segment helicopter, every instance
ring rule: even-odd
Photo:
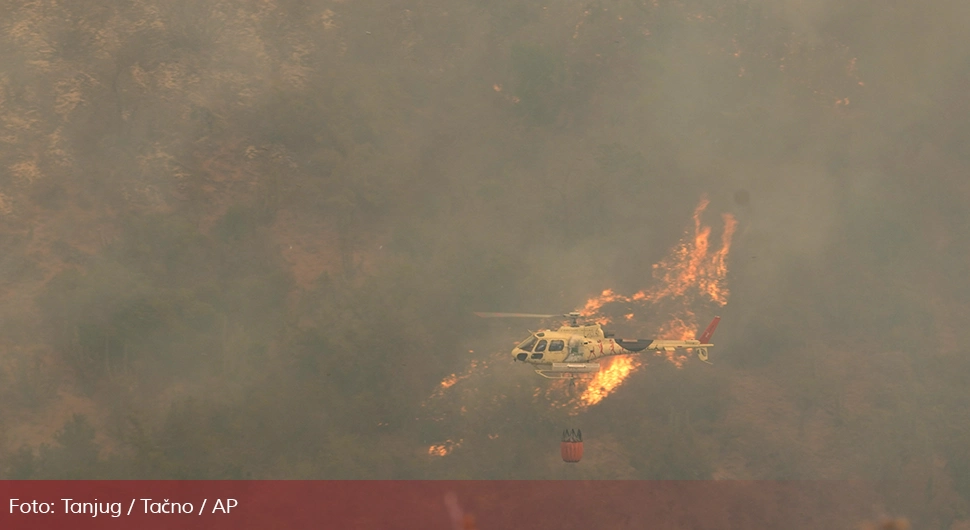
[[[570,379],[590,376],[600,371],[600,364],[591,361],[608,356],[636,354],[645,351],[672,352],[679,348],[694,350],[701,361],[709,364],[708,349],[714,345],[709,343],[720,320],[720,316],[715,316],[704,332],[695,340],[635,339],[616,339],[613,332],[604,330],[599,323],[580,323],[583,314],[576,311],[561,315],[475,312],[477,316],[487,318],[542,318],[565,317],[570,319],[557,330],[541,330],[533,333],[514,348],[511,353],[513,360],[535,365],[537,374],[548,379]]]

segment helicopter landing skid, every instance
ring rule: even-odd
[[[548,379],[561,380],[567,379],[571,380],[582,379],[592,379],[593,375],[588,373],[576,373],[562,372],[547,370],[535,370],[536,373],[543,377]]]

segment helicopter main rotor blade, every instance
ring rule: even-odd
[[[474,314],[480,317],[487,318],[501,318],[506,317],[529,318],[550,318],[562,316],[557,314],[537,314],[515,313],[493,312],[475,312]]]

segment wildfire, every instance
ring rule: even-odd
[[[456,374],[451,374],[442,380],[435,392],[428,399],[436,399],[442,397],[446,391],[459,382],[472,376],[480,366],[484,368],[487,363],[474,360],[469,363],[469,367],[465,372],[460,375]]]
[[[618,294],[609,289],[605,289],[598,297],[590,298],[586,303],[581,313],[585,317],[590,318],[602,325],[610,323],[610,318],[604,315],[599,314],[600,309],[606,304],[615,302],[630,301],[630,298]]]
[[[700,201],[693,214],[694,226],[693,232],[686,235],[663,260],[653,265],[653,275],[658,284],[655,288],[638,292],[630,296],[621,295],[608,288],[598,296],[589,299],[580,313],[602,324],[610,323],[610,317],[599,313],[604,305],[617,302],[643,302],[654,303],[667,299],[680,299],[691,303],[699,294],[722,306],[726,305],[729,293],[724,283],[727,273],[727,259],[737,222],[732,214],[723,214],[724,227],[719,250],[710,252],[711,227],[702,223],[701,216],[710,202],[705,198]],[[630,313],[623,316],[627,320],[632,320],[634,315]],[[693,338],[692,334],[685,337],[662,337],[667,338]]]
[[[421,407],[425,412],[421,417],[436,422],[442,422],[450,417],[467,415],[468,407],[463,404],[463,400],[469,398],[468,393],[477,389],[466,382],[461,386],[465,387],[460,389],[455,388],[458,384],[473,378],[481,378],[489,373],[487,369],[490,365],[490,361],[484,360],[471,360],[467,369],[459,373],[454,373],[447,376],[437,385],[432,393],[421,403]],[[433,455],[444,456],[452,450],[446,445],[437,445],[429,447],[429,454]],[[462,396],[457,397],[452,395],[445,399],[446,395],[461,391]]]
[[[581,314],[602,324],[610,323],[611,319],[600,312],[605,305],[617,302],[655,304],[663,301],[672,308],[669,319],[658,329],[657,338],[679,340],[696,339],[698,326],[691,308],[699,297],[723,307],[728,302],[729,292],[725,284],[727,273],[727,259],[738,221],[730,214],[722,214],[724,226],[718,250],[711,249],[711,227],[703,223],[702,216],[710,202],[703,197],[693,212],[693,226],[665,258],[653,266],[653,276],[656,283],[655,287],[626,296],[607,289],[586,302]],[[643,361],[634,357],[605,358],[599,372],[591,380],[575,405],[577,411],[599,403],[623,383],[629,375],[641,367]],[[662,356],[679,368],[688,360],[682,352],[662,352]],[[622,316],[628,321],[635,319],[632,312]]]
[[[461,446],[463,440],[456,441],[448,440],[441,444],[432,445],[428,448],[427,455],[434,456],[443,457],[448,455],[455,449]]]
[[[638,358],[630,357],[613,357],[608,359],[605,366],[601,366],[601,369],[590,382],[580,398],[581,404],[586,407],[599,403],[621,384],[633,372],[641,366]]]
[[[703,197],[693,212],[693,222],[683,237],[662,260],[652,267],[653,287],[628,295],[607,289],[587,301],[580,312],[587,318],[606,325],[614,318],[626,325],[636,322],[636,308],[654,307],[652,312],[666,315],[665,320],[645,336],[653,338],[679,340],[697,338],[698,324],[692,309],[700,301],[722,307],[728,302],[729,292],[726,286],[727,260],[737,222],[731,214],[724,214],[720,239],[711,244],[713,230],[701,218],[710,201]],[[535,385],[532,395],[534,402],[575,415],[603,401],[626,381],[630,375],[646,364],[644,356],[617,356],[598,359],[601,368],[592,378],[575,381],[577,388],[573,389],[568,380],[558,380]],[[500,376],[489,368],[501,361],[507,361],[507,352],[494,352],[490,361],[471,361],[467,370],[446,376],[425,403],[434,421],[462,415],[473,408],[465,406],[465,400],[475,399],[478,406],[500,406],[509,396],[495,391],[496,383],[487,378]],[[446,456],[463,443],[450,441],[430,446],[427,451],[430,456]],[[658,355],[678,367],[684,366],[689,357],[682,351],[662,352]],[[623,303],[623,309],[610,311],[609,305]],[[464,387],[460,396],[451,395],[446,401],[445,396],[457,392],[456,387]],[[485,398],[478,394],[480,388],[488,394]]]
[[[452,374],[446,378],[442,381],[440,385],[442,389],[447,389],[454,385],[454,384],[458,382],[458,378],[456,374]]]
[[[721,239],[721,249],[709,253],[711,228],[702,224],[701,216],[710,202],[705,198],[700,201],[693,214],[694,226],[693,233],[685,236],[666,258],[653,266],[654,277],[658,282],[658,286],[651,290],[634,294],[634,299],[656,302],[664,299],[681,298],[691,301],[694,297],[692,290],[707,297],[722,306],[726,305],[729,293],[724,283],[727,272],[726,261],[737,222],[731,214],[723,214],[724,228]]]

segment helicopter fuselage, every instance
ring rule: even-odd
[[[536,365],[536,372],[545,377],[558,379],[573,377],[599,372],[599,365],[594,360],[609,356],[637,354],[645,350],[664,351],[672,351],[678,348],[698,348],[701,359],[706,361],[706,347],[711,345],[703,344],[697,340],[616,339],[611,332],[605,331],[598,323],[584,325],[565,325],[556,330],[541,330],[534,333],[515,347],[512,351],[513,360]]]

